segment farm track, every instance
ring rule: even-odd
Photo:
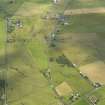
[[[103,7],[99,7],[101,8],[88,8],[76,9],[66,10],[64,13],[64,15],[74,15],[87,14],[100,14],[105,13],[105,8]]]

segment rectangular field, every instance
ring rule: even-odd
[[[104,33],[64,33],[66,34],[62,34],[58,35],[58,42],[59,46],[67,58],[72,62],[78,66],[79,66],[91,63],[92,62],[96,62],[94,61],[100,60],[104,61],[105,59],[105,48],[104,50],[105,44],[105,38]]]
[[[105,7],[105,0],[70,0],[72,1],[68,4],[71,5],[67,8],[71,9],[72,7],[72,9],[79,8],[92,8],[101,7]]]
[[[87,76],[88,76],[91,81],[96,82],[101,84],[105,84],[105,63],[101,61],[95,61],[97,62],[93,62],[93,63],[82,66],[79,68],[82,73]]]
[[[4,28],[6,24],[5,25],[5,20],[0,18],[0,63],[1,65],[5,63],[5,49],[6,45],[5,47],[6,43],[5,45],[6,41],[6,29]]]
[[[59,25],[60,27],[60,33],[77,32],[78,33],[84,32],[85,33],[94,33],[101,32],[105,32],[105,27],[104,29],[105,25],[105,14],[104,13],[100,14],[92,14],[88,13],[90,14],[84,14],[69,16],[67,18],[67,23],[68,21],[69,25],[61,25],[63,24]]]

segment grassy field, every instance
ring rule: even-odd
[[[74,8],[72,9],[81,8],[91,8],[100,7],[104,7],[105,5],[105,0],[99,1],[101,0],[70,0],[69,6],[70,5],[68,8],[69,9]]]
[[[104,42],[105,42],[104,39],[104,33],[64,33],[66,34],[62,34],[58,35],[58,45],[61,50],[63,50],[63,51],[68,58],[74,63],[78,65],[78,66],[86,64],[100,60],[102,60],[104,63],[105,58],[104,51],[105,53],[104,46],[105,45]],[[101,43],[100,41],[101,39]]]
[[[100,101],[96,104],[99,105],[104,105],[105,103],[105,99],[104,101],[105,95],[103,94],[105,91],[105,87],[104,86],[100,88],[95,90],[95,91],[90,92],[90,94],[88,94],[88,97],[93,95],[97,97],[99,100]]]
[[[5,62],[4,58],[5,50],[5,33],[6,35],[5,31],[5,27],[4,29],[5,25],[5,21],[2,19],[0,19],[0,64],[4,64]]]
[[[0,18],[1,16],[0,23],[0,55],[1,57],[0,62],[3,62],[5,43],[6,33],[5,18],[9,16],[12,21],[13,27],[14,27],[12,31],[8,33],[8,37],[13,39],[14,41],[10,43],[7,43],[7,54],[8,62],[7,81],[8,85],[7,86],[7,98],[8,104],[15,105],[63,105],[63,104],[67,105],[71,104],[78,105],[89,105],[88,101],[87,96],[94,94],[98,97],[101,96],[98,105],[104,105],[104,101],[101,99],[104,99],[104,94],[105,88],[99,89],[94,92],[95,89],[89,81],[81,76],[78,68],[73,67],[73,63],[78,65],[82,65],[93,62],[93,61],[100,60],[104,61],[105,56],[104,55],[105,50],[104,49],[105,45],[104,43],[105,39],[104,34],[105,31],[104,26],[104,20],[105,14],[92,14],[73,16],[67,16],[67,20],[70,24],[66,26],[59,22],[55,19],[44,19],[43,16],[54,16],[57,14],[63,14],[65,8],[69,9],[69,3],[71,3],[70,8],[97,7],[102,7],[105,5],[104,1],[96,0],[94,4],[94,0],[87,0],[89,2],[85,3],[86,0],[61,0],[59,4],[55,5],[49,0],[17,0],[13,3],[11,3],[7,0],[0,0],[0,11],[1,9]],[[64,83],[62,82],[66,82],[72,89],[74,94],[79,93],[79,98],[73,102],[69,99],[72,97],[72,94],[68,94],[67,96],[63,96],[61,97],[57,95],[55,89],[59,84]],[[55,29],[55,25],[60,30],[58,37],[57,43],[57,47],[53,48],[49,45],[51,40],[51,35]],[[18,21],[22,22],[22,27],[18,27],[17,22]],[[50,40],[46,42],[46,36]],[[0,79],[2,74],[0,71]],[[1,65],[0,70],[3,69]],[[50,75],[48,73],[50,69]],[[4,69],[6,68],[4,64]],[[93,93],[90,92],[93,91]]]
[[[41,20],[40,17],[41,14],[38,15],[40,16],[25,18],[26,17],[14,16],[12,17],[13,21],[19,19],[23,22],[24,26],[23,28],[19,29],[16,26],[15,29],[10,35],[9,33],[9,37],[13,37],[17,40],[13,43],[8,44],[8,63],[9,69],[7,73],[8,83],[7,94],[8,99],[8,103],[15,105],[22,104],[36,105],[40,105],[44,104],[47,105],[52,104],[56,105],[60,104],[60,102],[56,97],[50,86],[48,82],[40,72],[41,69],[45,69],[47,66],[47,59],[48,59],[44,53],[43,53],[46,47],[45,46],[44,39],[42,39],[47,32],[46,28],[42,29],[44,27],[45,23],[49,25],[51,23]],[[29,4],[32,2],[34,2],[43,6],[46,3],[42,1],[44,0],[32,1],[30,0]],[[2,29],[2,22],[4,21],[1,21],[0,24],[0,29]],[[16,7],[13,7],[16,9],[17,9],[18,3],[15,3]],[[0,38],[1,40],[1,42],[4,42],[3,39],[4,36]],[[3,43],[1,44],[1,48],[3,47],[2,45],[5,45],[5,43]],[[25,44],[24,41],[22,41],[26,39],[27,41]],[[10,11],[10,13],[13,13],[15,11]],[[46,0],[46,2],[49,6],[49,4]],[[8,7],[12,10],[14,8],[12,8]],[[39,11],[39,8],[37,8],[37,11]],[[46,8],[48,9],[44,12],[46,13],[46,11],[50,8]],[[3,32],[1,30],[1,36]],[[22,4],[21,0],[19,3]],[[19,4],[20,8],[22,7]],[[34,29],[35,27],[35,31],[34,33]],[[37,33],[37,37],[35,37],[36,35]],[[35,3],[34,7],[36,5]],[[49,27],[48,27],[49,29],[51,28]],[[33,33],[31,31],[32,29]],[[22,10],[17,10],[20,11]],[[39,36],[40,34],[40,38]]]
[[[105,20],[105,15],[103,14],[88,14],[84,15],[81,15],[69,16],[67,20],[69,23],[69,25],[67,26],[61,25],[60,27],[61,31],[65,33],[66,32],[78,32],[76,33],[81,32],[87,33],[96,32],[105,32],[104,26]]]

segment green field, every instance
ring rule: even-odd
[[[105,0],[100,0],[102,1],[98,0],[70,0],[70,4],[69,2],[70,6],[67,8],[71,8],[69,9],[74,8],[72,9],[79,8],[92,8],[96,7],[94,8],[99,7],[105,7]]]
[[[96,32],[94,33],[101,32],[105,32],[104,26],[105,28],[104,24],[105,26],[104,22],[105,24],[105,14],[84,14],[86,15],[81,15],[69,16],[67,19],[68,23],[69,21],[69,26],[63,26],[62,24],[60,25],[61,29],[61,31],[65,33],[68,32],[74,32],[77,33],[75,32],[79,33],[81,32],[88,33],[92,33]]]
[[[95,0],[61,0],[59,4],[54,4],[53,1],[47,0],[14,0],[13,2],[10,0],[0,0],[0,91],[0,105],[4,105],[5,96],[6,94],[7,104],[14,105],[90,105],[88,97],[92,95],[96,96],[99,100],[98,105],[105,105],[105,96],[104,94],[105,90],[104,86],[97,89],[93,86],[91,80],[88,79],[80,75],[80,71],[78,68],[79,66],[94,62],[100,60],[104,62],[105,60],[105,34],[104,36],[105,31],[104,26],[105,28],[105,14],[86,14],[70,16],[66,16],[66,21],[70,24],[64,25],[62,21],[57,20],[56,16],[63,15],[65,9],[84,8],[104,7],[105,5],[104,1]],[[60,83],[65,82],[72,88],[73,92],[68,95],[62,96],[58,95],[55,89]],[[79,96],[76,99],[72,98],[72,95],[76,95],[78,92]],[[5,80],[7,82],[5,86],[1,82]],[[6,92],[2,94],[2,90],[6,87]],[[4,70],[6,70],[6,73],[3,78]],[[78,64],[75,68],[73,64]],[[56,35],[53,40],[53,34]],[[8,22],[7,18],[11,19]],[[59,31],[56,32],[57,28]],[[45,17],[48,16],[48,18]]]
[[[5,34],[6,36],[5,29],[5,21],[2,19],[0,19],[0,64],[4,64],[5,60],[4,62],[4,56],[3,56],[5,52]]]

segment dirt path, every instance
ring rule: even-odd
[[[101,8],[90,8],[76,9],[66,10],[64,14],[65,15],[75,15],[84,14],[95,13],[99,13],[97,14],[101,13],[99,14],[104,13],[105,13],[105,8],[103,7],[99,7]]]

